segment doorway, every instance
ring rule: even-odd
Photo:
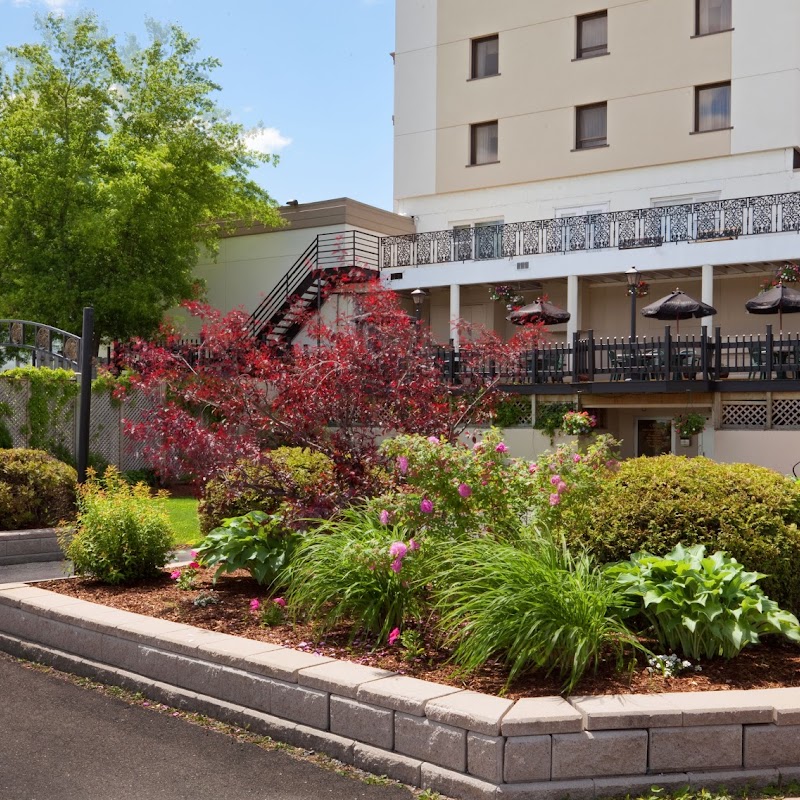
[[[636,455],[650,457],[672,453],[672,419],[636,419]]]

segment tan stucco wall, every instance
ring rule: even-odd
[[[714,457],[716,461],[731,463],[739,462],[757,464],[768,467],[784,474],[791,474],[793,465],[800,461],[800,431],[791,430],[783,431],[745,431],[719,430],[714,432]]]

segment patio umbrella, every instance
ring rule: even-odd
[[[694,299],[677,288],[675,291],[644,307],[641,311],[642,316],[665,321],[676,321],[676,333],[679,333],[679,322],[686,319],[699,318],[716,314],[716,309],[709,305]]]
[[[557,324],[569,321],[571,315],[568,311],[564,310],[545,300],[538,300],[511,312],[506,319],[516,325],[522,325],[542,322],[548,325]]]
[[[777,285],[745,303],[747,311],[754,314],[779,314],[779,329],[782,333],[782,314],[787,313],[800,313],[800,291],[784,286],[781,282]]]

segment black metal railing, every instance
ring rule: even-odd
[[[628,249],[691,241],[707,241],[800,230],[800,192],[601,213],[579,216],[471,227],[385,237],[380,238],[380,264],[383,269],[420,266],[459,261],[522,257],[613,248]]]
[[[81,337],[51,326],[25,320],[7,319],[0,319],[0,370],[5,366],[26,365],[79,371]]]

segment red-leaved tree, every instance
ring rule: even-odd
[[[142,422],[128,425],[128,432],[140,445],[161,477],[185,476],[200,482],[242,458],[257,459],[263,451],[279,444],[308,447],[325,453],[334,461],[341,482],[357,487],[365,487],[380,438],[398,432],[441,436],[452,441],[468,426],[487,419],[502,395],[499,386],[522,374],[527,352],[541,340],[542,326],[527,326],[508,343],[492,332],[472,332],[473,342],[461,348],[457,362],[446,349],[436,346],[426,326],[418,326],[401,306],[395,294],[376,282],[346,289],[352,295],[354,312],[329,326],[309,316],[305,329],[319,346],[283,347],[254,340],[248,331],[246,314],[238,310],[225,315],[197,303],[186,304],[190,313],[204,319],[199,345],[187,345],[172,333],[157,343],[140,341],[131,344],[126,359],[138,386],[160,399]]]

